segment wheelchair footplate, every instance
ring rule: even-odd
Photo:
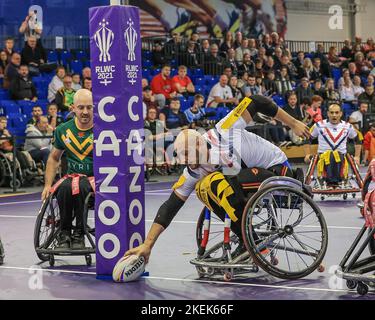
[[[232,258],[229,248],[225,249],[226,246],[223,243],[220,249],[220,245],[215,246],[207,251],[206,253],[190,261],[190,263],[194,265],[200,278],[207,278],[211,279],[218,278],[222,278],[226,281],[230,281],[240,276],[242,278],[246,277],[246,274],[259,272],[259,268],[252,260],[248,252],[247,251],[243,252],[237,256]],[[220,257],[212,257],[215,253],[215,251],[223,251]]]
[[[342,195],[344,200],[346,200],[347,199],[349,194],[351,194],[353,199],[356,197],[356,194],[361,192],[361,189],[357,187],[354,187],[350,181],[338,183],[339,184],[328,184],[324,182],[322,183],[321,184],[317,178],[312,189],[312,193],[315,194],[320,194],[321,196],[321,200],[324,200],[326,196],[333,196]]]

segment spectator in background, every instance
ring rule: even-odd
[[[52,79],[48,86],[48,96],[47,98],[50,103],[54,102],[55,100],[57,91],[63,87],[63,85],[64,87],[63,80],[66,74],[65,69],[63,66],[59,66],[56,70],[56,74]]]
[[[323,100],[320,96],[314,95],[311,99],[311,106],[306,110],[307,116],[306,122],[309,127],[310,127],[314,124],[323,120],[321,109],[321,107]]]
[[[368,110],[368,104],[364,102],[360,102],[359,105],[358,110],[353,112],[350,116],[348,122],[352,124],[358,130],[362,132],[364,135],[369,128],[369,124],[366,117]]]
[[[201,54],[203,57],[204,61],[206,61],[206,60],[210,54],[210,47],[211,45],[209,40],[208,39],[204,39],[202,42],[201,50]]]
[[[31,79],[29,75],[29,69],[27,65],[21,65],[19,69],[19,76],[13,79],[9,89],[10,91],[11,98],[15,100],[26,100],[37,101],[37,92],[36,88]]]
[[[293,87],[288,74],[288,70],[286,66],[283,66],[281,69],[279,74],[275,81],[277,89],[277,93],[285,98],[288,92],[293,90]]]
[[[86,77],[86,78],[83,79],[83,83],[82,88],[84,89],[88,89],[86,90],[92,91],[92,82],[91,78]]]
[[[261,89],[257,84],[256,82],[256,78],[254,74],[249,74],[247,82],[243,89],[243,92],[246,97],[249,97],[253,95],[260,95],[262,94]]]
[[[233,97],[231,88],[228,85],[228,77],[225,75],[221,75],[219,82],[219,83],[215,84],[210,91],[209,95],[207,99],[206,107],[215,108],[216,108],[220,105],[221,105],[225,107],[231,107],[238,104],[238,100],[237,99]]]
[[[82,88],[81,83],[80,74],[76,73],[73,73],[72,76],[72,88],[76,91]],[[62,86],[61,84],[61,86],[60,89]],[[62,81],[61,82],[62,84]]]
[[[233,76],[232,69],[229,67],[226,68],[225,67],[222,74],[226,75],[228,78],[229,79]]]
[[[248,49],[248,45],[249,45],[248,39],[244,38],[243,40],[242,38],[241,46],[236,49],[235,52],[235,58],[236,62],[240,65],[243,63],[244,57],[245,54],[249,54],[251,58],[249,47]]]
[[[282,64],[282,60],[283,52],[282,50],[278,45],[275,49],[273,57],[275,65],[275,69],[279,71]]]
[[[220,51],[224,53],[224,54],[230,49],[234,49],[234,44],[233,33],[229,31],[227,31],[224,38],[222,43],[220,46]],[[223,56],[224,58],[226,57],[224,56]]]
[[[313,91],[311,87],[310,88],[310,83],[308,79],[306,78],[302,78],[301,81],[300,85],[297,88],[295,92],[296,92],[298,100],[298,103],[302,103],[301,102],[304,97],[311,98],[312,98],[313,94]]]
[[[149,86],[149,84],[148,79],[144,78],[142,78],[142,89],[143,89],[148,86]]]
[[[219,55],[219,50],[217,45],[216,44],[212,44],[210,48],[210,55],[208,56],[204,66],[205,72],[207,74],[213,75],[217,75],[221,74],[224,67],[225,61],[223,57]]]
[[[10,63],[12,54],[15,52],[14,49],[14,39],[10,37],[7,37],[5,40],[5,46],[3,50],[6,53],[7,57],[7,62]]]
[[[331,68],[333,68],[331,67],[340,68],[342,64],[346,59],[342,58],[340,60],[340,58],[337,53],[337,49],[335,46],[331,46],[329,49],[328,57],[328,61]]]
[[[262,60],[264,66],[266,63],[268,58],[266,54],[266,49],[262,47],[260,47],[258,51],[258,56],[257,54],[256,58]]]
[[[261,46],[266,49],[266,55],[268,56],[272,56],[274,52],[274,49],[272,45],[271,38],[269,34],[264,34],[262,38],[262,42]]]
[[[152,107],[157,108],[157,105],[155,101],[155,96],[154,96],[150,86],[147,86],[143,88],[143,95],[142,93],[143,98],[143,102],[146,106],[147,110]]]
[[[51,147],[51,139],[44,137],[52,135],[52,131],[48,124],[48,120],[46,116],[41,116],[36,124],[37,125],[31,125],[27,127],[25,132],[27,137],[37,137],[41,139],[26,139],[24,149],[29,152],[34,161],[42,161],[46,166]]]
[[[284,54],[281,59],[281,62],[280,71],[282,67],[286,67],[287,68],[287,72],[290,80],[293,81],[298,77],[298,74],[297,69],[294,65],[290,60],[289,55],[285,54]]]
[[[224,68],[226,68],[230,67],[234,76],[235,75],[237,76],[239,73],[238,64],[236,63],[235,56],[235,50],[232,48],[230,48],[227,52],[227,57],[225,63]]]
[[[328,78],[326,81],[325,86],[325,93],[323,97],[326,104],[328,106],[335,103],[338,104],[340,104],[340,96],[339,92],[335,89],[334,85],[334,81],[332,78]]]
[[[368,75],[367,80],[367,84],[365,85],[370,85],[374,86],[374,76],[372,75]]]
[[[242,43],[243,37],[242,32],[239,31],[235,33],[235,37],[233,45],[233,48],[236,49],[242,45]]]
[[[363,102],[368,104],[369,113],[373,114],[374,112],[375,114],[375,100],[374,87],[371,85],[366,85],[365,90],[365,92],[361,93],[358,97],[358,102],[359,104]]]
[[[69,75],[65,75],[63,79],[63,87],[58,90],[56,94],[55,102],[58,107],[60,112],[65,112],[70,111],[70,109],[73,103],[73,99],[76,91],[72,88],[72,77]]]
[[[264,78],[265,72],[263,70],[263,62],[262,60],[257,58],[256,60],[255,58],[255,66],[254,73],[256,77]]]
[[[38,122],[40,118],[43,114],[43,111],[41,107],[36,105],[37,106],[33,106],[32,111],[31,118],[28,122],[27,125],[34,125]]]
[[[82,74],[82,83],[84,79],[87,78],[91,78],[91,68],[89,67],[85,67],[84,69],[83,67]]]
[[[352,48],[351,41],[348,39],[347,38],[344,42],[344,45],[342,49],[341,50],[341,57],[343,57],[347,59],[350,59],[352,56]]]
[[[229,86],[232,92],[232,96],[238,100],[239,101],[241,101],[243,97],[243,95],[241,91],[238,87],[238,78],[235,76],[231,76],[229,82]]]
[[[355,63],[354,62],[350,62],[348,65],[349,74],[351,79],[355,78],[353,77],[357,75],[357,68]]]
[[[256,56],[258,55],[258,51],[255,39],[249,39],[248,44],[249,52],[252,59],[255,60]]]
[[[371,37],[369,38],[368,38],[366,42],[363,46],[363,52],[366,54],[374,50],[375,48],[373,39]]]
[[[53,130],[59,125],[64,122],[64,119],[60,116],[57,114],[58,110],[58,108],[56,104],[54,103],[52,103],[48,105],[47,112],[47,116],[48,122],[50,126]]]
[[[171,69],[169,65],[164,65],[162,68],[160,73],[153,78],[151,82],[151,89],[154,94],[157,105],[161,108],[165,107],[166,103],[172,98],[176,97],[177,93],[172,80],[170,76]]]
[[[18,72],[21,62],[21,58],[20,54],[16,53],[13,53],[11,57],[11,61],[7,66],[5,69],[3,85],[4,89],[9,89],[10,85],[10,84],[14,79],[18,77]]]
[[[244,87],[247,83],[248,78],[249,74],[246,72],[242,74],[241,75],[239,79],[238,77],[237,86],[241,91],[243,96],[243,94],[244,90],[243,92]]]
[[[322,80],[324,76],[320,58],[314,58],[313,63],[313,68],[311,74],[310,80],[314,81],[318,79],[320,79]]]
[[[4,78],[4,76],[5,70],[8,64],[7,58],[8,59],[5,51],[1,51],[0,54],[0,78]]]
[[[353,84],[354,94],[357,101],[359,95],[365,91],[365,90],[361,85],[361,78],[359,76],[355,76],[353,79]]]
[[[34,11],[30,11],[28,15],[22,23],[19,29],[20,34],[24,34],[24,39],[26,43],[30,36],[34,36],[36,40],[38,40],[39,45],[41,48],[40,36],[41,38],[42,30],[42,26],[40,22],[38,22],[36,14]]]
[[[353,86],[351,81],[349,78],[345,78],[344,81],[344,83],[341,88],[340,93],[340,97],[343,102],[351,103],[355,101],[356,99]]]
[[[195,88],[189,76],[187,76],[187,67],[182,65],[178,67],[178,74],[172,78],[173,85],[176,90],[177,93],[183,96],[187,97],[195,93]]]
[[[204,102],[204,96],[199,94],[198,94],[194,96],[194,102],[192,106],[184,112],[187,121],[193,129],[197,127],[204,118],[210,114],[210,113],[209,111],[207,114],[207,109],[203,108]]]
[[[321,64],[322,72],[324,76],[329,77],[331,76],[330,68],[327,56],[326,55],[324,52],[324,46],[322,43],[318,43],[317,46],[317,51],[314,53],[313,58],[313,59],[318,58],[320,58]]]
[[[267,60],[266,64],[263,68],[265,73],[267,73],[271,71],[275,71],[276,73],[276,69],[275,65],[274,60],[270,55]]]
[[[301,110],[298,106],[297,102],[297,98],[296,93],[292,92],[288,95],[287,102],[286,106],[282,109],[294,118],[299,121],[302,121],[304,117],[303,116]],[[286,128],[287,133],[289,137],[293,144],[299,145],[302,144],[303,140],[301,138],[294,134],[294,133],[290,128]]]
[[[239,74],[243,74],[244,73],[253,74],[255,71],[255,66],[251,59],[251,58],[250,54],[247,53],[243,55],[243,60],[241,64],[239,65],[238,70]]]
[[[304,61],[305,57],[305,53],[303,51],[299,51],[297,54],[297,57],[293,60],[293,64],[294,64],[297,70],[297,74],[300,74],[300,69],[303,69]]]
[[[307,78],[309,82],[312,76],[313,70],[313,66],[310,58],[305,58],[302,66],[299,70],[298,79]]]
[[[27,42],[21,52],[21,58],[22,64],[25,64],[29,66],[31,74],[34,75],[39,75],[41,70],[42,71],[44,70],[40,67],[45,63],[43,50],[42,48],[37,46],[37,40],[35,36],[30,36],[27,41]]]
[[[256,84],[260,89],[260,95],[264,95],[265,93],[265,89],[263,79],[263,77],[261,76],[256,75]]]
[[[343,69],[342,74],[342,78],[341,76],[339,80],[338,81],[338,90],[340,91],[343,85],[344,85],[345,79],[348,79],[349,82],[351,82],[351,77],[348,69]]]
[[[324,97],[325,91],[322,85],[322,80],[320,79],[318,79],[314,81],[313,92],[314,95],[317,95],[322,97],[323,99]]]
[[[275,80],[275,74],[272,70],[268,72],[265,80],[264,81],[264,86],[266,91],[265,95],[267,96],[271,96],[276,94],[278,90]]]
[[[162,44],[160,42],[156,42],[152,52],[152,60],[155,67],[160,67],[165,64],[166,64],[167,60],[166,61],[165,53],[163,50]]]
[[[181,130],[189,128],[189,124],[184,113],[180,111],[180,102],[178,98],[172,98],[169,107],[165,107],[160,111],[159,118],[165,125],[166,130]]]
[[[198,55],[198,51],[196,47],[196,43],[192,41],[189,41],[188,44],[186,52],[184,58],[186,61],[184,62],[188,68],[195,68],[200,65],[200,60]]]
[[[354,57],[354,61],[356,66],[357,72],[357,74],[363,76],[367,76],[370,72],[373,67],[371,63],[367,60],[365,58],[363,53],[361,52],[357,52]]]

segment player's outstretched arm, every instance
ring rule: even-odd
[[[50,153],[46,166],[45,177],[45,183],[43,191],[41,196],[42,200],[45,200],[48,196],[50,192],[51,187],[55,178],[56,174],[59,164],[61,156],[64,151],[53,147],[51,152]]]
[[[151,251],[161,233],[167,228],[173,219],[180,209],[184,204],[187,199],[187,197],[180,196],[175,190],[171,195],[168,200],[164,202],[160,208],[148,233],[144,243],[137,247],[129,250],[125,254],[125,256],[133,254],[139,256],[143,256],[147,264]]]

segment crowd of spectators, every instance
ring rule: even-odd
[[[170,41],[156,41],[150,57],[152,70],[160,68],[160,73],[143,79],[143,99],[146,110],[152,109],[152,117],[157,111],[157,117],[167,131],[172,130],[175,123],[178,128],[189,127],[193,128],[204,118],[220,120],[212,114],[225,115],[237,105],[242,98],[258,94],[268,96],[295,118],[304,122],[310,126],[326,117],[327,107],[333,103],[341,104],[343,111],[343,120],[352,122],[365,136],[375,121],[375,105],[374,82],[375,70],[373,63],[375,56],[375,44],[370,37],[364,44],[358,36],[353,43],[346,39],[341,50],[333,45],[325,52],[323,43],[317,43],[315,51],[310,53],[290,51],[283,40],[275,33],[271,35],[265,35],[260,39],[245,39],[239,31],[234,35],[228,32],[223,39],[200,39],[199,34],[193,33],[191,37],[185,39],[175,32]],[[294,135],[290,128],[282,127],[280,123],[259,117],[248,129],[266,137],[278,146],[299,145],[304,142]],[[212,84],[206,92],[201,90],[202,78],[209,75],[218,81]]]

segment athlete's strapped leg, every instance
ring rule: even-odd
[[[59,236],[59,248],[65,249],[70,247],[73,212],[74,205],[72,197],[72,186],[71,188],[72,178],[68,178],[62,182],[57,191],[56,197],[58,202],[60,214],[60,218],[61,232]]]
[[[83,218],[84,207],[85,201],[88,195],[92,191],[89,181],[86,177],[81,177],[79,181],[79,193],[73,197],[74,201],[74,211],[76,219],[76,227],[73,233],[72,238],[72,249],[79,249],[85,247],[84,240],[84,223],[86,223]]]
[[[329,184],[337,184],[341,182],[343,180],[344,176],[344,171],[346,164],[347,166],[345,159],[345,155],[338,153],[334,154],[332,151],[329,156],[330,158],[329,164],[325,166],[326,178],[326,182]]]

